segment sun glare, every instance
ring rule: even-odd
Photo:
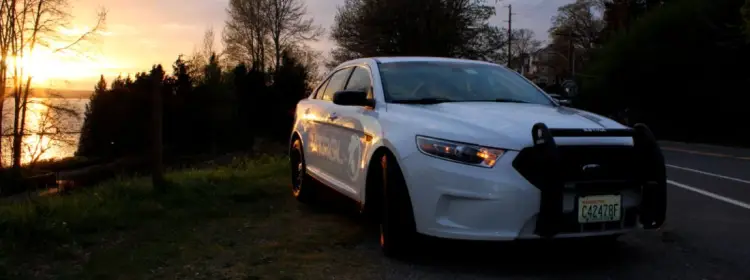
[[[55,153],[44,153],[42,152],[54,147],[51,144],[51,139],[42,135],[31,135],[27,137],[24,137],[23,141],[26,148],[22,161],[25,162],[31,162],[36,158],[41,156],[40,160],[54,158]],[[49,110],[45,105],[37,103],[28,103],[28,109],[26,123],[27,128],[36,132],[45,132],[46,128],[49,124],[44,123],[48,120],[44,119]]]
[[[107,69],[115,68],[113,64],[104,57],[88,55],[73,55],[61,53],[54,53],[47,49],[37,49],[33,54],[23,57],[19,63],[24,72],[24,77],[32,76],[32,86],[37,87],[55,87],[51,82],[56,81],[78,80],[96,78]],[[9,63],[12,70],[14,64],[13,59],[10,59]]]

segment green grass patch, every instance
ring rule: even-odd
[[[0,279],[316,279],[329,279],[334,274],[345,279],[358,279],[363,271],[375,270],[372,258],[379,256],[376,252],[363,252],[355,248],[365,241],[364,227],[357,221],[335,211],[316,211],[293,200],[289,194],[288,168],[286,158],[264,157],[254,160],[236,159],[229,165],[186,170],[176,170],[168,173],[169,189],[162,193],[154,192],[148,178],[122,178],[64,196],[54,196],[0,205]]]

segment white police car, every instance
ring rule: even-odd
[[[498,240],[606,236],[615,236],[637,228],[657,228],[663,223],[666,209],[666,177],[663,157],[650,131],[643,124],[630,128],[598,115],[562,106],[521,75],[496,64],[468,60],[420,57],[383,57],[352,60],[339,65],[310,96],[298,103],[289,149],[294,196],[305,203],[315,199],[317,183],[321,183],[359,202],[363,211],[379,218],[381,246],[386,255],[406,254],[421,235],[455,239],[478,240]]]

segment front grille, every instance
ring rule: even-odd
[[[557,165],[548,167],[557,169],[562,181],[563,193],[575,195],[577,202],[577,197],[582,196],[604,194],[622,194],[626,191],[640,195],[640,184],[635,183],[637,167],[637,154],[632,146],[557,146],[559,161]],[[639,208],[635,207],[623,207],[622,212],[622,220],[614,222],[583,224],[578,222],[577,204],[572,211],[563,213],[558,219],[558,233],[567,233],[593,232],[624,229],[636,226]],[[522,150],[513,162],[514,168],[533,185],[543,191],[545,175],[540,161],[545,158],[535,157],[533,147]],[[584,171],[584,165],[589,167]]]
[[[531,134],[534,146],[521,151],[513,163],[514,168],[533,185],[540,190],[540,207],[535,229],[535,233],[543,237],[550,237],[561,232],[577,232],[595,230],[606,230],[611,227],[619,228],[631,226],[636,218],[645,228],[657,228],[663,224],[666,211],[666,175],[663,156],[654,136],[644,124],[636,124],[633,128],[613,129],[549,129],[543,122],[532,125]],[[614,223],[582,224],[577,223],[577,212],[565,213],[563,206],[565,194],[585,195],[592,192],[627,193],[637,196],[638,206],[622,205],[626,207],[637,207],[623,209],[625,216],[618,225]],[[610,146],[601,145],[579,146],[558,146],[554,140],[554,136],[561,137],[632,137],[634,146]],[[651,181],[655,183],[647,186],[643,185]],[[631,205],[637,201],[630,200]]]
[[[560,163],[556,168],[560,171],[561,179],[565,182],[610,181],[632,181],[635,177],[635,173],[638,167],[636,158],[637,154],[632,146],[558,146]],[[521,151],[513,162],[514,168],[525,178],[534,185],[539,187],[542,177],[546,174],[541,174],[538,167],[541,163],[535,161],[533,154],[533,148],[526,148]]]

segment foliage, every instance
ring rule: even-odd
[[[272,88],[273,95],[267,104],[272,104],[271,109],[279,119],[277,120],[280,125],[270,128],[278,135],[284,135],[293,124],[294,116],[294,110],[298,101],[306,97],[310,94],[311,88],[307,82],[310,77],[310,69],[306,68],[301,62],[288,52],[284,52],[281,58],[282,66],[274,74],[273,78],[274,82]],[[269,111],[268,115],[272,115]]]
[[[720,0],[714,1],[685,0],[667,3],[643,16],[629,27],[627,32],[620,32],[595,53],[595,57],[585,72],[597,74],[584,82],[582,101],[585,107],[607,114],[615,114],[627,109],[634,120],[648,123],[660,137],[692,141],[722,142],[728,144],[742,144],[750,140],[747,135],[738,131],[730,120],[739,118],[744,113],[736,94],[743,91],[743,86],[738,82],[746,79],[750,74],[745,66],[750,60],[750,49],[742,38],[741,29],[742,18],[739,12],[744,0]]]
[[[407,55],[455,57],[491,60],[496,59],[504,40],[501,29],[490,25],[488,21],[495,13],[494,7],[485,4],[484,0],[420,0],[408,1],[386,0],[381,1],[371,0],[346,0],[345,4],[338,9],[331,32],[331,37],[339,47],[332,52],[333,60],[329,66],[355,57]]]
[[[604,23],[601,18],[596,16],[602,4],[594,0],[576,0],[575,2],[558,7],[558,12],[552,19],[552,25],[549,31],[550,35],[551,41],[547,48],[551,56],[545,64],[545,66],[550,67],[553,71],[558,80],[565,78],[570,78],[590,60],[590,55],[599,45],[599,35],[604,27]]]
[[[27,110],[31,103],[33,75],[28,74],[34,70],[19,62],[31,57],[42,47],[54,52],[74,53],[76,46],[95,35],[105,21],[106,15],[105,11],[100,12],[96,25],[93,29],[85,31],[82,35],[69,38],[59,35],[61,30],[69,26],[71,16],[69,12],[69,0],[33,0],[21,1],[1,0],[0,5],[0,58],[0,113],[4,112],[4,100],[9,96],[13,98],[12,114],[13,118],[11,143],[12,169],[14,176],[20,178],[21,174],[24,153],[23,149],[25,145],[24,141],[28,131],[26,127],[27,121]],[[0,168],[3,168],[3,142],[0,138]],[[4,116],[0,116],[0,134],[5,135],[3,123]],[[54,111],[55,107],[48,106],[47,111]],[[32,155],[32,160],[38,160],[38,156]],[[26,152],[37,153],[40,151],[32,150]],[[0,193],[4,192],[0,185]]]
[[[308,87],[309,69],[303,65],[290,52],[284,52],[281,66],[274,74],[254,69],[248,70],[244,64],[240,64],[230,71],[223,71],[215,54],[211,56],[207,65],[201,66],[203,74],[197,78],[190,77],[190,66],[180,57],[174,62],[172,74],[157,79],[160,83],[156,85],[152,83],[152,75],[159,77],[164,75],[160,65],[154,66],[151,74],[139,73],[134,78],[116,78],[108,89],[103,77],[96,87],[86,111],[77,155],[93,158],[114,158],[147,154],[150,150],[151,97],[157,87],[163,99],[164,144],[167,155],[183,155],[207,153],[213,154],[237,150],[251,150],[254,136],[263,136],[282,139],[288,138],[291,125],[291,113],[300,99],[307,95]]]
[[[307,17],[307,9],[303,0],[231,0],[227,9],[229,17],[226,24],[223,36],[223,40],[226,47],[226,52],[233,63],[246,63],[256,69],[279,68],[284,52],[303,47],[303,43],[316,40],[322,35],[323,29],[313,24],[313,19]]]
[[[535,38],[535,34],[533,30],[527,29],[514,29],[512,33],[511,49],[513,54],[529,54],[533,53],[541,48],[542,42]]]
[[[603,19],[605,26],[599,39],[605,40],[610,38],[619,32],[626,32],[635,21],[642,17],[652,10],[662,7],[666,3],[675,1],[672,0],[599,0],[599,8],[603,8]]]

